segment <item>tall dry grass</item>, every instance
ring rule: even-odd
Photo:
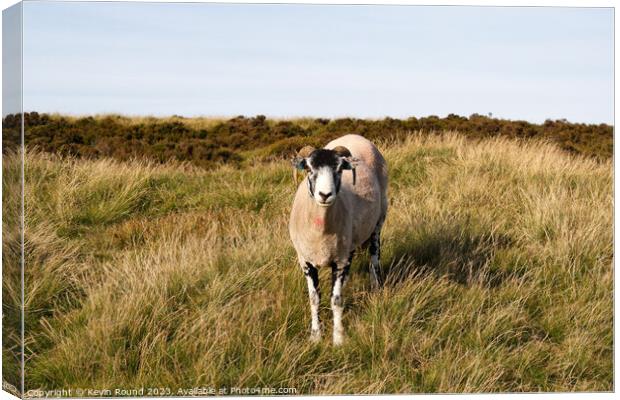
[[[205,172],[182,164],[154,165],[141,162],[83,161],[30,152],[26,156],[26,389],[168,387],[171,391],[198,386],[225,387],[294,387],[298,393],[382,393],[612,390],[613,312],[612,163],[571,156],[548,144],[491,139],[473,143],[452,132],[439,137],[412,136],[404,143],[380,143],[390,167],[390,209],[383,236],[384,288],[370,294],[366,255],[356,256],[344,295],[346,342],[340,349],[331,346],[328,333],[318,346],[308,342],[309,310],[304,278],[296,265],[286,226],[294,190],[288,161],[276,162],[239,170],[227,167]],[[323,297],[321,313],[327,329],[331,329],[328,295]],[[324,293],[329,284],[328,270],[320,273]]]

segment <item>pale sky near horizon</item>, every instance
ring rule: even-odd
[[[150,3],[85,3],[25,2],[24,7],[24,110],[76,114],[112,113],[162,115],[245,115],[338,117],[347,116],[376,118],[478,113],[535,122],[564,118],[574,122],[613,123],[613,10],[609,8],[565,8],[272,5]]]

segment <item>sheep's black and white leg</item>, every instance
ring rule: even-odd
[[[332,266],[332,289],[331,304],[333,315],[333,341],[334,345],[341,345],[344,340],[344,330],[342,322],[343,312],[343,301],[342,292],[350,267],[353,254],[352,252],[348,259],[344,264],[340,263],[341,264],[333,263]]]
[[[321,336],[321,330],[319,316],[320,295],[319,288],[319,284],[318,269],[310,263],[300,261],[301,267],[306,278],[308,289],[311,311],[311,333],[310,337],[312,341],[319,341]]]
[[[380,235],[384,219],[382,218],[377,225],[371,236],[369,240],[370,266],[369,267],[370,271],[371,289],[375,290],[379,289],[380,285],[380,273],[381,269],[380,258]]]

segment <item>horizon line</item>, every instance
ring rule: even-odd
[[[481,113],[475,112],[468,115],[463,115],[455,113],[448,113],[444,115],[438,114],[417,115],[413,114],[406,116],[392,116],[388,115],[378,116],[357,116],[344,114],[335,116],[309,115],[291,115],[287,116],[262,113],[242,114],[244,113],[220,114],[191,114],[185,115],[174,113],[166,114],[150,113],[142,114],[115,112],[80,113],[49,111],[43,111],[32,110],[28,111],[23,111],[24,114],[35,112],[39,114],[46,114],[54,116],[64,116],[72,118],[103,117],[114,116],[126,118],[145,118],[164,119],[168,118],[191,119],[199,119],[228,120],[240,117],[249,118],[254,118],[259,116],[263,116],[268,119],[277,120],[325,119],[332,120],[346,119],[373,120],[377,121],[386,119],[403,120],[414,118],[419,119],[433,117],[444,119],[452,115],[459,117],[470,118],[473,116],[479,116],[490,119],[511,121],[514,122],[524,122],[537,125],[543,124],[547,121],[560,121],[572,124],[597,125],[602,125],[615,126],[613,122],[594,122],[572,121],[567,118],[554,118],[550,117],[546,118],[540,122],[530,120],[523,118],[514,118],[498,116],[491,113]],[[3,113],[2,120],[9,115],[16,115],[22,112],[13,113]]]

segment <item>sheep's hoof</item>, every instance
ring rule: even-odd
[[[311,330],[310,339],[310,341],[314,343],[318,343],[320,341],[321,337],[321,331],[317,329],[318,330]]]
[[[333,345],[337,347],[342,345],[344,341],[344,338],[342,334],[338,334],[340,335],[334,335],[333,340]]]

